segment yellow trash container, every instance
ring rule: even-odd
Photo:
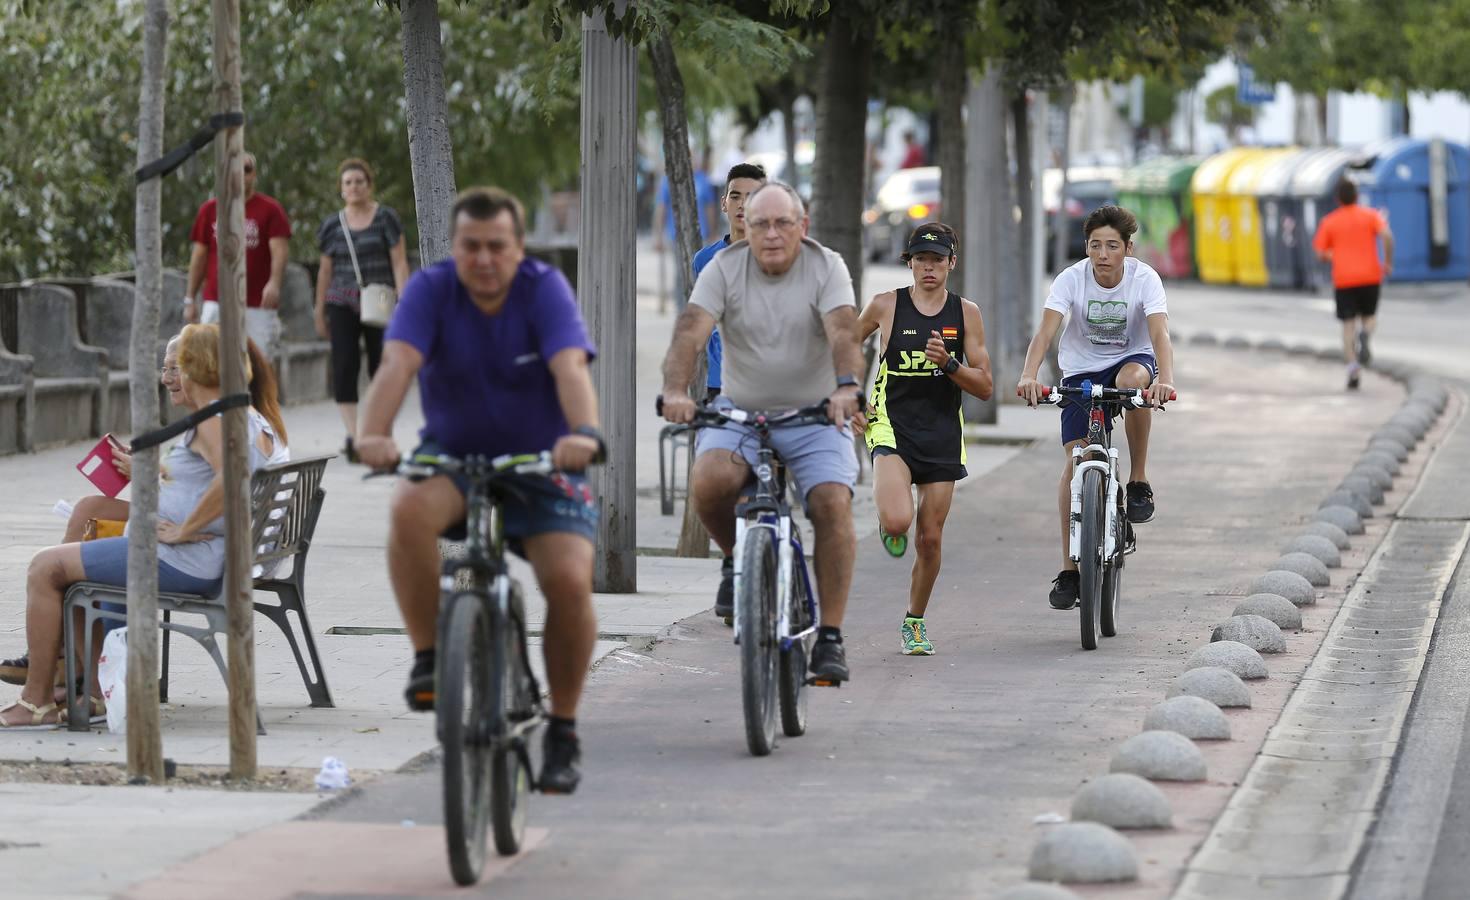
[[[1234,148],[1209,157],[1199,165],[1190,181],[1195,213],[1195,250],[1200,280],[1209,283],[1232,283],[1236,280],[1233,237],[1232,209],[1226,183],[1234,169],[1253,155],[1263,152],[1254,148]]]

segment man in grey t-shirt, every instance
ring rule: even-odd
[[[832,425],[806,425],[772,430],[771,443],[804,493],[804,504],[816,534],[815,565],[822,620],[810,667],[819,680],[840,681],[849,678],[840,630],[850,587],[855,550],[851,503],[857,464],[849,422],[860,414],[862,356],[856,336],[856,307],[851,277],[840,256],[806,237],[809,222],[799,195],[788,185],[771,181],[751,193],[745,207],[747,239],[724,250],[701,272],[688,304],[679,317],[664,365],[664,416],[671,422],[688,423],[696,410],[688,391],[697,354],[717,324],[724,340],[723,395],[715,403],[751,410],[790,410],[827,400]],[[700,432],[690,491],[698,515],[724,554],[722,577],[715,614],[728,618],[733,610],[734,508],[755,461],[758,444],[744,426],[733,424]]]

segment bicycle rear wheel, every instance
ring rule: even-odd
[[[1084,471],[1082,483],[1082,514],[1079,555],[1079,577],[1080,581],[1079,600],[1081,645],[1086,650],[1096,650],[1100,621],[1102,600],[1103,562],[1102,557],[1104,512],[1103,473],[1095,468]]]
[[[741,652],[742,695],[747,746],[754,756],[769,755],[775,744],[777,669],[779,646],[776,640],[776,586],[777,564],[774,540],[770,528],[752,527],[745,533],[741,586],[736,601],[739,605],[739,638]]]
[[[788,649],[780,651],[779,684],[780,713],[783,733],[790,738],[803,735],[806,729],[807,698],[805,688],[808,652],[813,635],[808,636],[794,641]],[[792,567],[789,611],[788,616],[793,633],[810,626],[807,603],[806,584],[802,574],[803,564],[797,560]]]
[[[1121,584],[1125,556],[1126,522],[1124,505],[1120,502],[1114,509],[1115,553],[1104,567],[1101,593],[1100,630],[1103,637],[1116,637],[1119,619],[1119,608],[1121,596]]]
[[[517,616],[519,587],[512,582],[506,589],[518,596],[506,605],[511,613],[504,626],[493,639],[495,648],[491,694],[495,708],[492,717],[499,739],[495,741],[490,763],[490,810],[496,849],[502,855],[513,855],[519,851],[524,839],[531,782],[524,745],[529,735],[512,742],[505,737],[513,726],[534,716],[535,698],[530,696],[530,686],[525,674],[524,624]]]
[[[488,623],[484,598],[470,591],[453,594],[441,614],[442,627],[438,652],[436,711],[443,755],[444,818],[450,868],[455,881],[461,885],[471,885],[479,879],[486,855],[489,808],[490,692]]]

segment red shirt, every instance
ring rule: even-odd
[[[263,289],[271,275],[270,238],[290,238],[291,228],[287,215],[280,203],[272,197],[257,192],[246,201],[244,220],[246,277],[246,306],[252,308],[261,307]],[[191,241],[205,245],[207,252],[206,274],[202,294],[205,301],[218,301],[218,264],[216,240],[217,199],[211,198],[201,206],[190,234]]]
[[[902,169],[922,167],[927,164],[927,155],[923,146],[916,142],[908,146],[899,168]]]
[[[1330,252],[1334,287],[1342,289],[1380,284],[1383,279],[1383,269],[1379,257],[1378,236],[1388,229],[1384,218],[1377,210],[1352,203],[1338,208],[1323,218],[1318,227],[1313,243],[1314,248],[1321,252]]]

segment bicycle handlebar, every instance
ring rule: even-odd
[[[1112,388],[1094,384],[1089,391],[1080,386],[1042,386],[1041,403],[1058,404],[1068,397],[1090,399],[1104,403],[1130,405],[1136,408],[1143,408],[1149,406],[1149,400],[1144,397],[1144,390]],[[1171,391],[1167,401],[1177,400],[1177,391]]]
[[[427,477],[442,473],[463,474],[472,478],[499,475],[525,475],[548,476],[558,471],[554,465],[549,450],[538,454],[504,455],[492,458],[482,456],[456,457],[445,454],[419,454],[403,457],[395,467],[370,471],[363,476],[363,480],[390,475],[401,475],[407,477]]]
[[[832,424],[828,412],[828,400],[824,399],[819,403],[786,412],[751,411],[733,407],[727,410],[713,409],[704,404],[697,404],[693,421],[686,425],[691,428],[718,427],[732,422],[765,429],[807,424]],[[663,395],[656,396],[655,411],[658,416],[663,416]]]

